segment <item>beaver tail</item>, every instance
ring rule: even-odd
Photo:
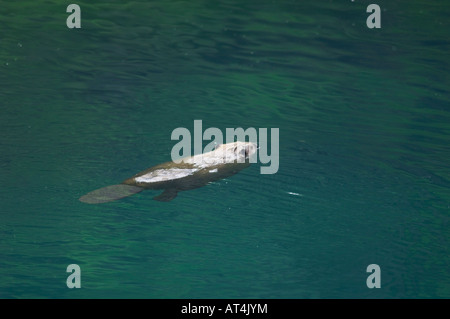
[[[122,184],[113,185],[101,188],[90,192],[86,194],[79,198],[80,202],[91,204],[96,204],[108,202],[117,200],[141,192],[143,188],[135,186],[128,185]]]

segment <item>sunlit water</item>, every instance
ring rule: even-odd
[[[346,1],[333,2],[251,1],[219,1],[134,2],[110,1],[100,4],[78,1],[82,11],[82,28],[74,31],[66,27],[66,6],[53,1],[26,1],[2,3],[0,35],[0,182],[1,210],[0,233],[0,298],[450,298],[449,244],[450,182],[449,24],[450,6],[419,1],[377,1],[382,9],[382,29],[373,30],[366,28],[366,3]],[[157,191],[147,191],[122,200],[100,205],[86,205],[77,199],[90,190],[117,183],[149,167],[169,160],[172,147],[171,132],[179,126],[192,130],[195,119],[201,119],[205,128],[280,128],[280,169],[275,175],[260,175],[261,164],[256,164],[227,179],[179,194],[171,203],[153,201]],[[66,285],[68,264],[80,265],[82,289],[69,289]],[[378,264],[381,269],[381,289],[369,289],[366,284],[368,264]]]

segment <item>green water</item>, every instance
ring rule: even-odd
[[[450,298],[450,187],[449,4],[437,1],[376,1],[382,10],[382,29],[368,29],[366,23],[368,1],[198,1],[75,2],[81,6],[81,29],[67,29],[67,2],[31,1],[1,2],[0,17],[0,298]],[[280,128],[280,165],[277,174],[261,175],[259,162],[227,179],[205,187],[180,193],[176,199],[168,203],[151,200],[159,192],[147,191],[116,202],[99,205],[82,204],[77,198],[94,189],[117,183],[153,165],[170,160],[171,132],[179,126],[192,130],[195,119],[202,119],[204,128]],[[68,289],[66,284],[68,264],[78,264],[81,269],[81,289]],[[381,289],[366,287],[368,264],[378,264],[381,269]]]

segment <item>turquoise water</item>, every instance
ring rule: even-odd
[[[316,3],[288,1],[194,1],[77,2],[81,8],[82,29],[66,28],[66,6],[54,1],[2,2],[0,13],[0,186],[1,209],[0,232],[0,298],[450,298],[449,243],[450,183],[449,4],[425,1],[380,1],[382,29],[367,29],[367,1],[320,1]],[[204,128],[280,128],[280,170],[274,175],[262,175],[258,163],[234,176],[205,187],[180,193],[177,198],[168,203],[151,200],[159,192],[147,191],[122,200],[100,205],[86,205],[77,199],[90,190],[117,183],[153,165],[170,160],[171,132],[179,126],[192,130],[195,119],[202,119]],[[81,289],[68,289],[66,284],[68,264],[78,264],[81,269]],[[381,289],[369,289],[366,284],[368,264],[378,264],[381,269]]]

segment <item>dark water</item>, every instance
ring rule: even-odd
[[[76,2],[81,6],[82,29],[67,29],[66,5],[55,1],[0,2],[0,186],[1,209],[0,232],[0,298],[450,298],[449,244],[450,180],[449,5],[439,1],[376,1],[382,10],[382,29],[369,29],[366,25],[366,1],[193,1]],[[156,191],[143,192],[123,200],[101,205],[85,205],[77,199],[90,190],[117,183],[152,165],[170,160],[171,132],[178,127],[193,128],[193,121],[201,118],[204,127],[280,128],[280,166],[277,174],[261,176],[258,163],[236,175],[203,188],[184,192],[170,203],[153,201]],[[375,263],[381,267],[381,289],[368,289],[366,266]],[[66,285],[68,264],[81,266],[81,289],[69,289]]]

